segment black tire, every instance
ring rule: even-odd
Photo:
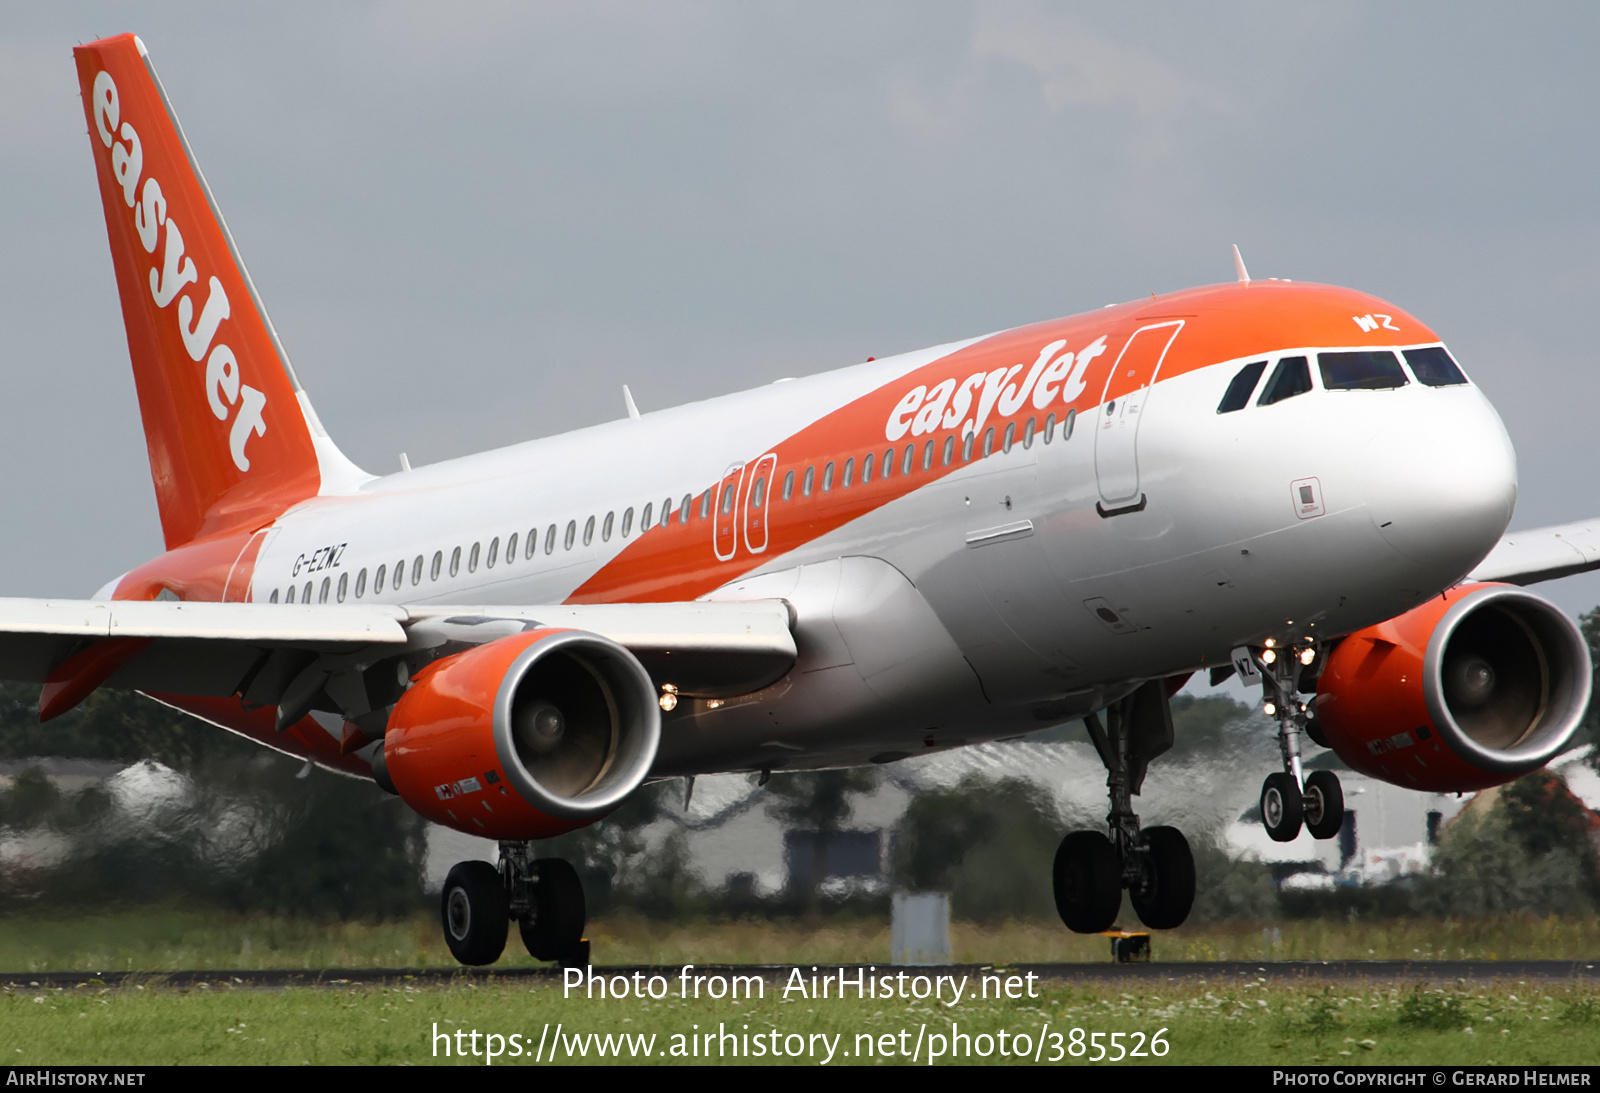
[[[508,898],[497,867],[483,861],[459,862],[449,871],[441,895],[441,920],[447,945],[458,961],[471,967],[494,963],[503,953],[508,933]]]
[[[536,879],[533,886],[534,904],[531,914],[520,920],[519,929],[525,948],[535,959],[546,961],[564,961],[577,950],[586,925],[586,900],[581,881],[572,865],[564,859],[540,859],[532,863]]]
[[[1289,773],[1279,772],[1268,776],[1263,783],[1260,804],[1263,825],[1271,839],[1278,842],[1291,842],[1298,836],[1302,825],[1303,815],[1302,792],[1295,779]]]
[[[1342,828],[1344,816],[1344,802],[1340,780],[1334,771],[1320,770],[1311,773],[1307,778],[1304,796],[1305,826],[1315,839],[1324,840],[1336,837]]]
[[[1144,886],[1130,892],[1131,902],[1141,921],[1151,929],[1172,929],[1184,923],[1193,904],[1196,888],[1194,860],[1187,840],[1177,828],[1159,826],[1145,829],[1143,835],[1148,849]]]
[[[1116,851],[1106,835],[1096,831],[1079,831],[1068,834],[1062,841],[1055,856],[1053,870],[1053,889],[1058,912],[1067,928],[1079,933],[1098,933],[1112,926],[1120,910],[1122,893],[1121,870]]]

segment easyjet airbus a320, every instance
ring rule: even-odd
[[[139,40],[127,34],[74,51],[167,550],[82,601],[0,600],[0,675],[41,683],[40,719],[56,717],[102,685],[134,689],[282,751],[376,782],[431,821],[500,841],[500,863],[462,862],[448,876],[440,908],[449,947],[466,964],[494,962],[514,920],[533,956],[578,961],[585,900],[570,864],[532,857],[532,841],[598,822],[647,780],[725,771],[765,772],[879,763],[1082,720],[1108,770],[1108,828],[1066,834],[1054,863],[1055,898],[1067,927],[1088,932],[1111,926],[1125,889],[1147,926],[1178,926],[1195,896],[1193,859],[1180,831],[1142,825],[1132,807],[1148,765],[1173,743],[1168,698],[1195,671],[1260,681],[1284,760],[1262,788],[1262,819],[1274,839],[1335,836],[1344,817],[1338,777],[1300,766],[1302,733],[1335,750],[1350,767],[1410,788],[1465,791],[1533,771],[1567,746],[1590,698],[1590,657],[1573,622],[1517,585],[1590,567],[1600,552],[1554,529],[1499,544],[1516,499],[1515,455],[1497,414],[1428,326],[1394,305],[1341,287],[1239,279],[970,339],[386,476],[363,473],[326,436],[290,366]]]

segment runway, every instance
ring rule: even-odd
[[[882,965],[694,965],[695,976],[758,975],[769,981],[783,980],[798,966],[808,975],[873,970],[879,975],[903,970],[915,975],[1033,975],[1045,983],[1198,983],[1249,980],[1289,984],[1312,982],[1470,983],[1480,985],[1531,980],[1600,985],[1600,961],[1407,961],[1221,962],[908,966]],[[90,972],[0,972],[0,987],[7,990],[142,987],[171,990],[316,988],[339,989],[368,986],[446,986],[469,983],[521,981],[560,985],[563,973],[554,967],[335,969],[209,970]],[[680,976],[681,965],[662,966],[594,966],[598,976]]]

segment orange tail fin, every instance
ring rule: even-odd
[[[95,160],[163,531],[168,549],[217,532],[262,526],[297,502],[326,491],[329,479],[361,474],[327,440],[286,358],[140,40],[130,33],[77,47],[74,52]]]

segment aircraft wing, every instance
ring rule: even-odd
[[[1491,581],[1525,585],[1558,578],[1600,568],[1600,517],[1592,520],[1507,533],[1466,579],[1470,581]]]
[[[41,717],[62,713],[101,685],[165,694],[224,697],[239,695],[256,706],[280,705],[296,683],[364,672],[383,660],[418,654],[419,662],[538,626],[580,629],[606,636],[632,651],[658,683],[673,683],[682,694],[712,696],[748,693],[781,678],[796,661],[789,606],[781,600],[593,605],[291,605],[162,601],[86,601],[0,598],[0,679],[44,684]]]

